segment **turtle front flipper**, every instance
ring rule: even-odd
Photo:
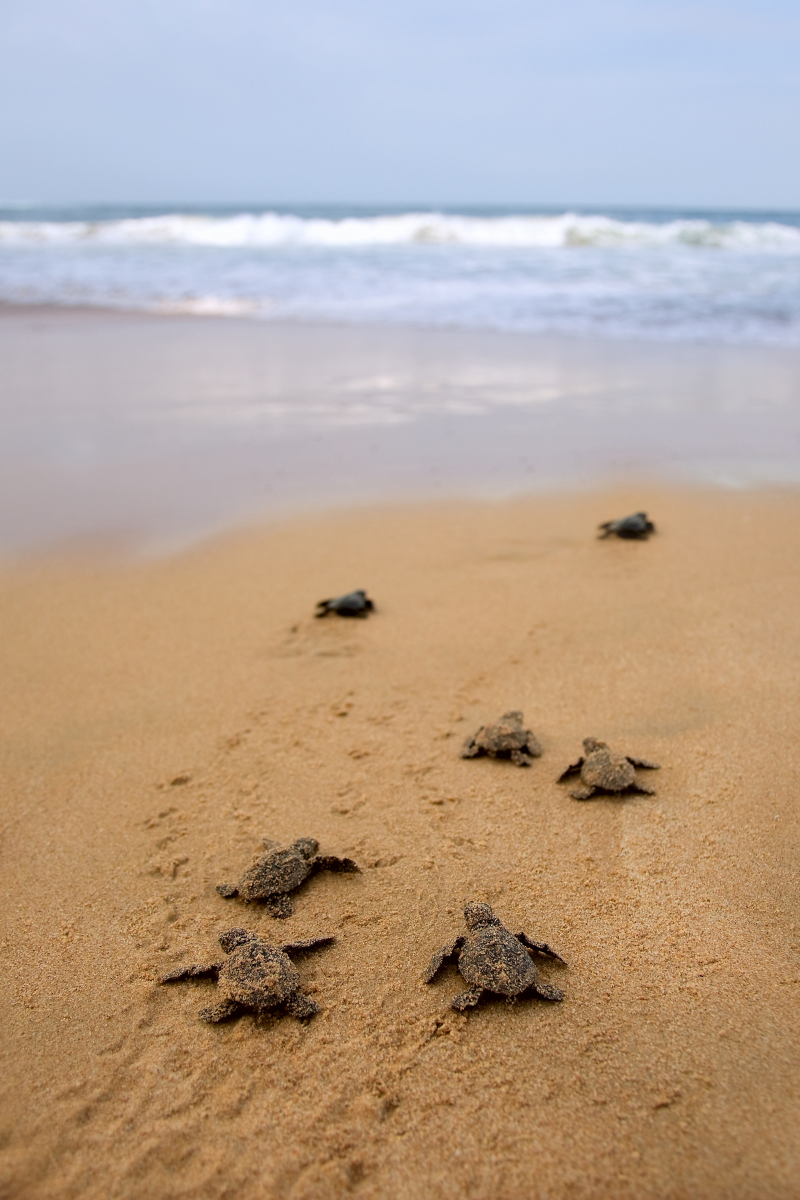
[[[524,749],[527,754],[533,758],[536,758],[541,756],[543,752],[542,747],[538,740],[532,732],[528,730],[527,735],[527,740]]]
[[[530,766],[532,762],[532,758],[525,750],[516,749],[511,751],[509,756],[512,763],[520,767],[525,767]]]
[[[333,943],[337,939],[332,935],[325,936],[283,944],[280,948],[284,953],[289,954],[306,950]]]
[[[230,884],[221,884],[216,886],[216,892],[225,898],[233,898],[239,895],[238,888],[234,885]]]
[[[218,1023],[229,1019],[237,1015],[244,1009],[237,1001],[228,999],[203,1009],[198,1014],[201,1019],[210,1023]]]
[[[648,760],[627,755],[626,757],[628,762],[636,768],[655,770],[660,769],[660,765]]]
[[[538,997],[546,1000],[558,1002],[564,1000],[564,992],[560,989],[554,986],[537,981],[531,990]]]
[[[356,863],[350,858],[342,858],[335,856],[318,856],[311,861],[311,871],[314,872],[325,870],[337,873],[360,873],[360,869]]]
[[[478,738],[483,731],[484,727],[481,727],[475,735],[466,739],[460,752],[460,758],[467,759],[479,756],[481,752],[481,748],[478,743]]]
[[[453,956],[464,944],[465,938],[462,934],[451,942],[447,944],[434,954],[426,970],[423,975],[423,982],[430,983],[441,968],[445,961]]]
[[[477,986],[455,996],[451,1003],[451,1008],[460,1011],[477,1005],[483,995],[484,989]]]
[[[298,992],[288,998],[284,1003],[284,1007],[287,1012],[299,1020],[304,1021],[309,1019],[320,1011],[319,1007],[314,1001]]]
[[[540,943],[533,940],[525,932],[521,932],[514,935],[519,941],[529,949],[560,962],[566,966],[566,961],[546,943]]]
[[[557,782],[560,783],[564,781],[571,776],[580,772],[585,760],[582,755],[575,763],[569,765],[562,774],[558,777]]]
[[[292,915],[293,907],[291,897],[285,893],[280,894],[272,895],[265,898],[264,903],[266,910],[270,916],[276,919],[285,919]]]
[[[636,780],[629,786],[628,791],[638,793],[650,795],[656,795],[655,789]]]
[[[175,970],[162,977],[159,983],[164,984],[185,980],[191,978],[196,978],[208,976],[217,976],[223,964],[221,963],[213,963],[211,964],[193,964],[189,966]]]
[[[588,800],[594,796],[597,790],[597,788],[585,786],[574,790],[570,793],[571,797],[577,800],[582,801]]]

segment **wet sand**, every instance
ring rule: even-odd
[[[800,483],[800,350],[794,348],[631,342],[456,330],[300,324],[0,306],[0,555],[71,542],[120,540],[147,549],[172,547],[246,521],[375,501],[509,495],[537,490],[594,486],[626,478],[739,485]]]
[[[797,810],[800,498],[796,490],[728,491],[639,488],[493,502],[374,508],[300,519],[229,535],[160,561],[32,560],[2,570],[3,1009],[0,1195],[18,1200],[197,1197],[432,1200],[793,1198],[800,1175],[800,956]],[[196,1014],[214,995],[207,980],[160,987],[163,971],[218,955],[216,934],[239,924],[275,940],[334,933],[334,946],[298,960],[303,986],[323,1010],[306,1025],[272,1014],[209,1027]],[[567,994],[563,1003],[489,1001],[464,1017],[448,1008],[461,983],[452,967],[427,987],[419,977],[433,951],[463,930],[462,905],[486,899],[505,922],[553,945],[569,964],[542,968]],[[318,875],[297,893],[294,914],[283,923],[214,891],[248,864],[265,836],[285,841],[314,835],[324,853],[353,855],[361,875]],[[659,763],[654,795],[576,803],[555,780],[589,734]],[[531,768],[457,757],[463,737],[509,708],[521,708],[545,750]],[[359,585],[369,588],[379,610],[366,622],[312,619],[315,600]],[[594,540],[596,522],[644,506],[660,529],[646,544]]]

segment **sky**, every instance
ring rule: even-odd
[[[659,205],[800,209],[800,4],[792,0],[336,0],[0,0],[0,202],[190,202]]]

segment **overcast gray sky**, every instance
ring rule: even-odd
[[[63,201],[593,203],[800,207],[800,3],[792,0],[274,0],[0,0],[0,200]]]

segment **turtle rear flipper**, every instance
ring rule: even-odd
[[[225,898],[235,898],[239,893],[238,889],[235,885],[229,884],[221,884],[216,886],[216,890],[218,894]]]
[[[575,800],[584,801],[588,800],[596,794],[597,789],[593,787],[582,787],[572,791],[570,794]]]
[[[229,1019],[237,1015],[244,1008],[237,1001],[228,999],[202,1009],[198,1014],[202,1020],[211,1023],[218,1023]]]
[[[564,992],[555,986],[538,982],[531,989],[536,996],[543,999],[551,1001],[559,1002],[564,999]]]
[[[293,907],[291,897],[285,893],[269,896],[264,899],[264,905],[269,915],[275,919],[285,919],[292,915]]]
[[[639,793],[649,795],[656,795],[655,789],[647,785],[640,783],[638,780],[631,784],[628,790],[631,792]]]
[[[484,989],[477,986],[455,996],[451,1003],[451,1008],[458,1011],[462,1011],[467,1008],[476,1006],[483,995]]]
[[[298,992],[289,997],[284,1003],[285,1010],[291,1015],[302,1021],[309,1019],[320,1011],[319,1006],[310,998]]]

